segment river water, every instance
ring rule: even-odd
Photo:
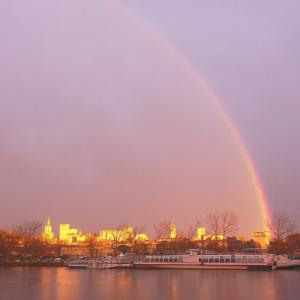
[[[143,300],[158,299],[185,299],[189,300],[200,299],[300,299],[300,270],[278,271],[244,271],[210,270],[70,270],[66,268],[27,268],[16,267],[12,268],[0,268],[0,300],[57,300],[88,300],[99,299],[103,300],[110,299],[114,300],[121,299],[139,299]]]

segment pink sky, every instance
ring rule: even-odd
[[[248,234],[254,230],[263,230],[261,209],[247,170],[240,153],[226,125],[202,86],[156,39],[141,30],[138,24],[128,18],[121,12],[100,1],[92,1],[87,4],[80,1],[52,1],[47,3],[31,0],[23,4],[17,1],[2,3],[0,7],[2,44],[0,52],[0,140],[0,199],[2,208],[0,214],[0,227],[8,226],[32,219],[46,220],[48,215],[57,223],[68,223],[85,230],[94,230],[124,223],[147,226],[149,233],[154,224],[162,220],[171,220],[182,230],[211,212],[234,211],[241,217],[241,233]]]

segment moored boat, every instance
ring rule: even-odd
[[[88,264],[92,262],[91,261],[82,259],[77,259],[79,260],[73,260],[68,263],[68,267],[71,269],[86,269],[88,268]]]
[[[71,269],[108,269],[127,268],[131,268],[132,266],[132,262],[127,258],[129,257],[125,256],[121,255],[122,256],[114,257],[108,256],[99,258],[91,259],[83,259],[73,260],[68,263],[68,267]]]
[[[226,270],[272,270],[274,263],[273,255],[269,254],[197,254],[197,252],[190,251],[185,254],[179,255],[149,255],[134,263],[135,268],[152,269],[203,269]]]
[[[287,269],[300,268],[300,259],[294,259],[294,258],[287,255],[278,255],[274,256],[274,265],[276,269]]]

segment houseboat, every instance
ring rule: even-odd
[[[71,269],[87,269],[89,265],[93,263],[93,261],[91,260],[81,259],[77,259],[79,260],[73,260],[68,263],[68,267]]]
[[[297,259],[293,257],[291,257],[287,255],[275,255],[274,258],[274,267],[277,269],[287,269],[300,268],[300,259]]]
[[[199,254],[193,251],[189,251],[185,254],[179,255],[151,255],[143,257],[140,261],[134,262],[134,267],[146,269],[203,269],[226,270],[272,270],[274,267],[274,256],[271,254]]]
[[[122,256],[114,257],[108,256],[100,258],[90,259],[84,259],[74,260],[69,262],[68,267],[72,269],[109,269],[124,268],[128,268],[132,267],[132,263],[126,256],[120,255]]]

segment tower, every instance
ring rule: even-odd
[[[171,224],[170,227],[170,234],[169,235],[170,239],[175,239],[177,235],[176,232],[176,228],[174,224]]]
[[[43,237],[43,239],[48,240],[49,240],[49,241],[54,239],[54,234],[52,228],[51,222],[50,221],[50,217],[48,217],[47,223],[44,228]]]
[[[199,227],[197,230],[197,239],[202,239],[200,240],[204,239],[206,232],[205,233],[205,228],[203,227]]]
[[[70,232],[70,224],[60,224],[60,230],[59,239],[62,241],[67,241],[69,232]]]

